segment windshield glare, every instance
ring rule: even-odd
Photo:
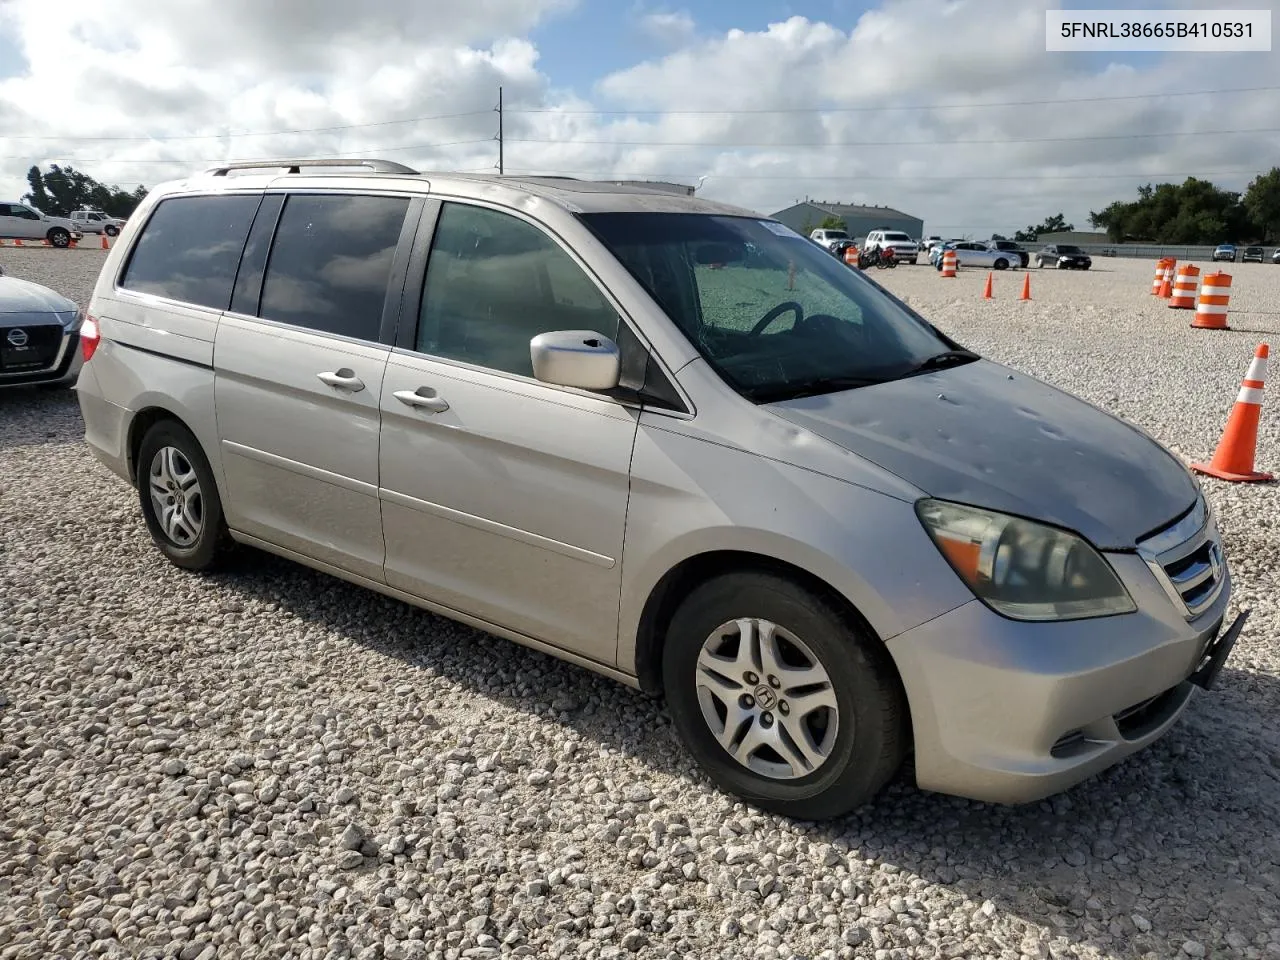
[[[747,217],[673,213],[599,213],[579,216],[655,299],[711,366],[739,393],[759,403],[847,388],[901,377],[926,359],[951,348],[929,326],[898,305],[867,279],[797,233],[780,224]]]

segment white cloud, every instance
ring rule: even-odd
[[[696,31],[696,25],[692,17],[685,11],[677,12],[651,12],[643,15],[640,19],[640,28],[647,36],[669,46],[679,46],[692,40]]]
[[[1271,167],[1280,141],[1275,133],[1155,137],[1148,134],[1275,128],[1273,92],[1008,106],[989,104],[1280,85],[1280,64],[1271,55],[1185,54],[1130,67],[1044,51],[1044,0],[996,6],[982,0],[887,0],[852,24],[837,25],[795,17],[754,30],[737,29],[698,39],[686,14],[649,12],[645,24],[665,32],[668,52],[602,76],[594,89],[556,90],[557,65],[543,63],[527,32],[570,9],[573,0],[363,0],[357,16],[340,0],[226,0],[221,4],[151,0],[67,4],[49,18],[46,0],[0,2],[0,31],[23,51],[30,69],[0,83],[0,196],[20,195],[31,163],[69,162],[104,182],[150,185],[219,159],[287,155],[378,154],[427,169],[491,169],[497,160],[495,93],[505,87],[507,170],[706,181],[701,193],[769,213],[803,197],[892,205],[923,218],[932,233],[1009,231],[1059,211],[1085,229],[1089,210],[1135,194],[1138,178]],[[278,136],[231,136],[245,131],[315,130]],[[1241,189],[1249,173],[1213,179]],[[599,110],[654,111],[623,115]]]

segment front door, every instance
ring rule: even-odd
[[[536,334],[557,329],[590,330],[617,339],[620,315],[566,249],[541,228],[515,215],[476,205],[447,202],[440,207],[419,303],[406,298],[404,318],[417,321],[412,333],[390,356],[382,397],[381,485],[388,585],[612,666],[615,661],[621,562],[631,456],[639,411],[605,396],[543,384],[532,377],[529,342]]]
[[[396,257],[403,235],[411,238],[410,207],[416,212],[421,202],[402,196],[300,193],[287,196],[271,241],[271,221],[255,222],[240,274],[255,277],[261,244],[272,244],[257,296],[238,286],[232,309],[220,322],[215,344],[216,404],[220,448],[228,491],[228,522],[239,531],[375,581],[381,581],[384,555],[378,492],[379,409],[392,329],[404,273]]]

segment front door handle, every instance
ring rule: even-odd
[[[437,395],[434,389],[427,387],[420,387],[415,391],[402,390],[394,392],[394,396],[402,402],[408,405],[435,413],[443,412],[449,409],[449,403]]]
[[[318,379],[330,386],[342,388],[357,392],[363,390],[365,386],[364,382],[358,378],[350,368],[342,368],[333,372],[322,372],[317,374]]]

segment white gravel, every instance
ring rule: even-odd
[[[761,815],[713,790],[677,745],[664,710],[646,697],[567,665],[275,559],[251,554],[238,572],[202,579],[177,572],[150,547],[132,494],[88,456],[73,394],[0,392],[0,960],[53,957],[306,958],[574,958],[1239,957],[1280,957],[1280,663],[1276,607],[1278,490],[1205,481],[1225,531],[1240,603],[1255,611],[1217,691],[1194,702],[1183,723],[1151,750],[1050,802],[1007,809],[925,794],[899,782],[871,809],[821,826]],[[980,300],[983,270],[945,281],[927,267],[873,273],[967,345],[1067,388],[1148,428],[1185,457],[1210,456],[1255,345],[1280,346],[1280,267],[1236,264],[1231,333],[1190,331],[1190,313],[1167,309],[1148,294],[1152,264],[1103,260],[1089,274],[1031,271],[1033,302],[1016,302],[1022,272],[997,274],[995,302]],[[85,301],[102,256],[88,251],[0,251],[0,266]],[[1280,471],[1277,397],[1266,406],[1257,462]]]

